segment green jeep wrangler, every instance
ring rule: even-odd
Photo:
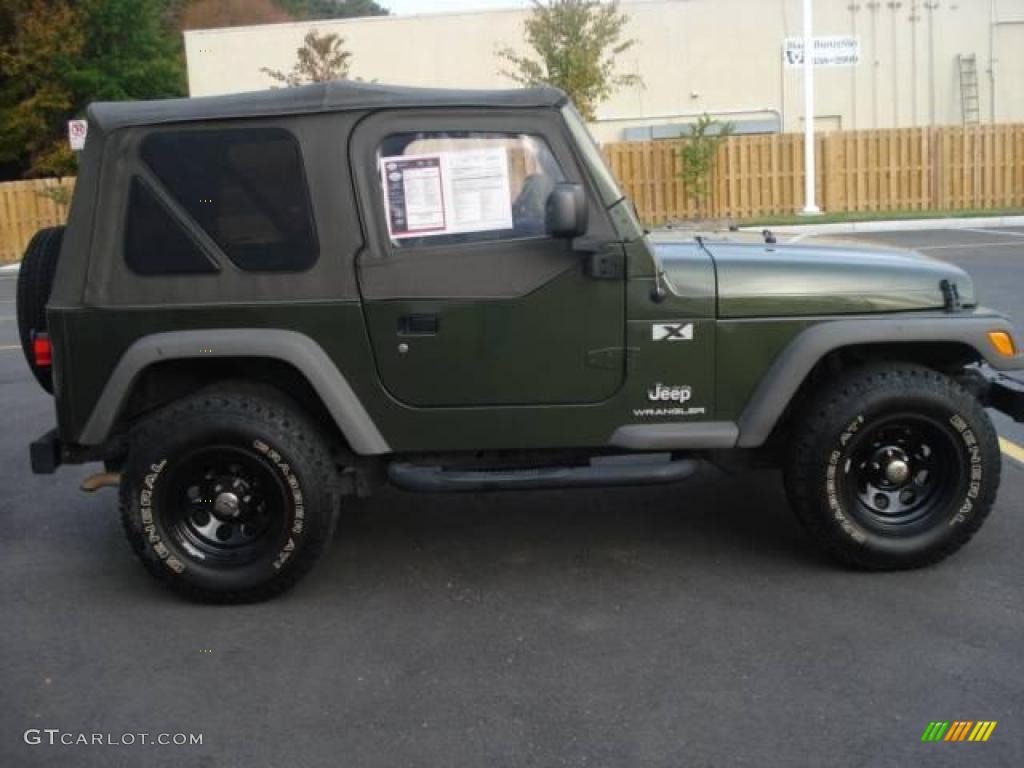
[[[201,99],[95,104],[67,226],[38,232],[25,255],[17,289],[20,330],[30,368],[55,399],[57,427],[30,445],[33,472],[50,474],[61,464],[105,462],[83,489],[119,484],[121,514],[129,542],[150,572],[184,595],[222,603],[267,598],[295,584],[323,553],[348,498],[366,496],[384,482],[412,491],[445,492],[666,483],[687,478],[702,461],[744,457],[781,467],[794,511],[813,539],[844,563],[871,569],[910,568],[935,562],[962,546],[982,524],[996,497],[1002,456],[986,405],[1024,419],[1024,394],[999,371],[1024,367],[1024,354],[1006,317],[978,306],[970,278],[960,269],[915,254],[721,237],[653,239],[643,232],[574,107],[555,89],[484,92],[402,88],[339,81],[286,90]]]

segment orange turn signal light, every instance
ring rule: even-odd
[[[1001,356],[1012,357],[1016,354],[1015,344],[1010,334],[1004,331],[989,331],[988,338],[992,345]]]

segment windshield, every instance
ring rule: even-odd
[[[585,161],[590,168],[603,203],[607,208],[622,200],[623,196],[615,179],[607,167],[596,142],[591,135],[585,123],[573,105],[568,104],[562,108],[563,114],[577,145],[583,153]]]

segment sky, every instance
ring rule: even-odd
[[[529,0],[379,0],[380,4],[397,14],[433,13],[439,12],[520,7],[529,5]]]

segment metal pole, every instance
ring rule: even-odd
[[[936,96],[934,34],[934,11],[939,5],[935,2],[926,2],[925,6],[928,11],[928,58],[929,80],[929,124],[934,127],[936,123]]]
[[[806,215],[820,214],[820,210],[816,204],[815,195],[816,170],[815,159],[814,124],[814,51],[812,27],[812,0],[803,0],[803,49],[804,59],[803,63],[804,83],[804,127],[805,203],[802,213]]]
[[[996,121],[996,68],[998,60],[996,54],[996,33],[998,18],[996,0],[991,0],[989,38],[989,65],[988,69],[990,88],[990,122],[994,124]]]

